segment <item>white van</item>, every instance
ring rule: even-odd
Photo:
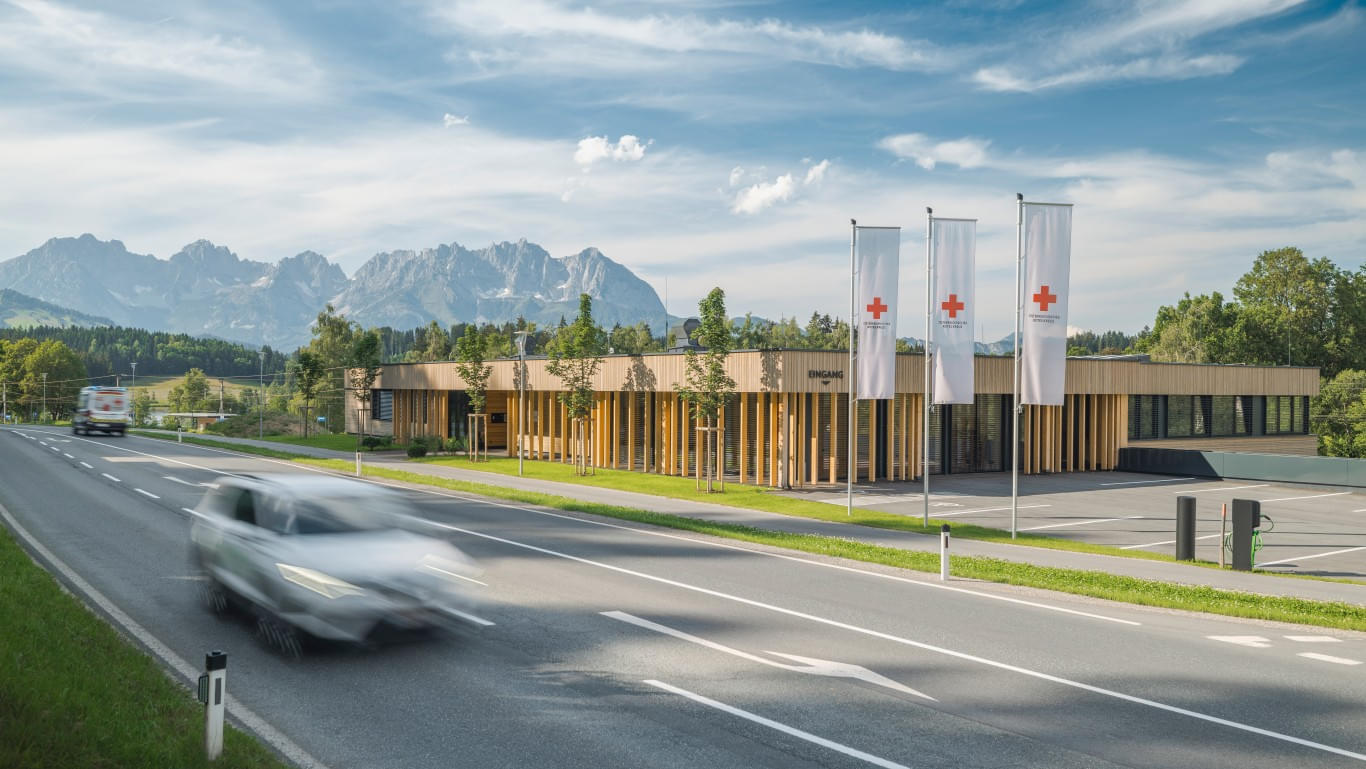
[[[94,430],[123,435],[132,417],[132,398],[127,388],[94,386],[81,388],[72,422],[73,434],[89,433]]]

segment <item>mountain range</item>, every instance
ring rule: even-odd
[[[210,336],[287,350],[309,342],[311,324],[327,303],[363,326],[417,327],[436,319],[444,328],[459,322],[504,323],[522,316],[543,326],[576,316],[580,293],[592,296],[594,318],[605,327],[647,321],[658,332],[665,310],[655,290],[629,270],[592,247],[558,259],[525,239],[471,251],[455,243],[416,251],[400,250],[376,254],[348,278],[341,268],[314,251],[305,251],[272,264],[242,259],[230,250],[203,239],[190,244],[167,259],[131,252],[118,240],[102,241],[89,234],[75,238],[55,238],[20,256],[0,263],[0,286],[46,304],[48,316],[58,317],[70,307],[68,318],[82,317],[81,325],[118,325]]]
[[[39,326],[58,327],[64,328],[74,326],[111,326],[115,324],[111,320],[73,311],[20,293],[9,289],[0,289],[0,328],[30,328]]]

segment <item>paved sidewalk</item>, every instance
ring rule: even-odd
[[[824,535],[908,550],[938,552],[938,537],[817,520],[731,507],[713,502],[694,501],[591,486],[517,477],[447,465],[411,462],[394,453],[366,454],[366,465],[562,496],[579,500],[785,532]],[[1342,602],[1366,606],[1366,585],[1341,583],[1221,570],[1184,564],[969,540],[954,540],[951,545],[954,555],[982,556],[1043,566],[1099,571],[1123,576],[1263,594]],[[272,442],[211,436],[213,440],[247,444],[327,458],[354,459],[354,454]]]

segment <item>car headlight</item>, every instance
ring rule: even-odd
[[[364,589],[340,579],[315,570],[281,563],[275,564],[282,577],[287,581],[324,596],[333,599],[348,595],[361,595],[365,593]]]

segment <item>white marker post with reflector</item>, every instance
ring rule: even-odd
[[[216,760],[222,753],[224,716],[226,696],[226,672],[227,656],[224,652],[216,650],[206,654],[205,661],[206,673],[200,676],[198,683],[198,694],[200,701],[205,703],[206,709],[205,732],[205,747],[207,759]]]

